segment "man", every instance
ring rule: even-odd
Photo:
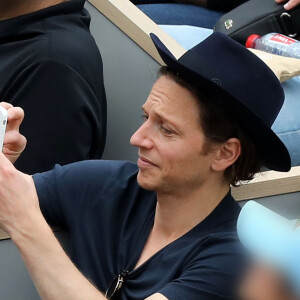
[[[10,152],[10,162],[0,153],[0,223],[2,228],[9,233],[20,252],[42,299],[100,299],[117,299],[130,300],[144,299],[151,300],[204,299],[214,300],[235,299],[235,287],[243,264],[243,255],[236,237],[236,222],[240,210],[230,193],[230,184],[236,185],[242,180],[250,180],[262,164],[274,170],[289,171],[291,162],[288,151],[271,128],[283,102],[284,95],[278,80],[269,68],[249,51],[224,35],[216,33],[177,60],[155,35],[151,35],[160,55],[168,67],[161,70],[162,75],[155,84],[143,108],[144,123],[131,138],[131,143],[139,149],[138,167],[129,162],[91,161],[77,163],[63,167],[57,166],[53,171],[31,177],[16,170],[12,164],[24,147],[23,138],[16,131],[22,118],[20,110],[18,117],[10,117],[7,136],[14,134],[18,140],[9,141],[7,137],[5,143]],[[52,225],[68,231],[72,240],[74,265],[64,252],[46,222],[45,218]],[[12,112],[16,115],[16,108],[9,108]]]
[[[141,10],[155,22],[158,24],[169,25],[188,25],[212,29],[215,24],[225,12],[229,11],[244,3],[249,0],[132,0],[133,3],[137,5]],[[285,3],[284,8],[289,11],[299,5],[300,0],[292,0],[288,1],[284,0],[276,0],[277,3]]]
[[[31,174],[52,169],[56,163],[65,164],[91,158],[101,158],[104,148],[106,133],[106,101],[103,80],[102,61],[99,51],[89,30],[90,16],[84,8],[84,0],[0,0],[0,99],[16,106],[21,106],[26,112],[26,116],[21,128],[28,141],[28,147],[16,164],[17,168],[27,173]]]
[[[289,220],[277,214],[257,203],[253,201],[249,201],[243,208],[239,217],[238,224],[238,233],[241,241],[255,258],[255,262],[245,277],[241,290],[241,299],[250,300],[295,300],[300,299],[300,268],[299,259],[300,243],[299,220]]]

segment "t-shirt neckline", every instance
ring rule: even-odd
[[[129,263],[127,269],[129,277],[137,274],[147,267],[147,265],[159,255],[163,252],[167,251],[167,249],[179,243],[184,239],[188,239],[195,234],[200,232],[202,236],[214,231],[218,227],[223,223],[221,222],[226,222],[228,218],[228,214],[232,213],[232,206],[235,202],[231,195],[231,189],[223,199],[209,215],[203,220],[184,234],[155,253],[150,257],[142,264],[136,268],[135,267],[141,255],[153,226],[154,223],[155,211],[152,214],[145,222],[143,228],[140,233],[139,241],[143,240],[141,248],[138,255]]]

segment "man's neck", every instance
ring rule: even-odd
[[[182,236],[193,228],[202,221],[213,211],[226,195],[230,189],[229,185],[224,183],[219,183],[215,180],[211,180],[211,184],[207,183],[196,189],[186,188],[178,189],[178,192],[168,193],[157,192],[157,204],[155,218],[153,227],[149,235],[141,255],[135,267],[137,268],[164,247]]]
[[[217,185],[215,181],[210,184],[208,183],[195,190],[182,190],[177,194],[170,194],[158,193],[157,197],[158,201],[156,211],[154,226],[152,232],[162,236],[171,241],[176,239],[190,230],[206,218],[218,205],[224,198],[228,192],[230,188],[228,184],[224,183]]]
[[[63,2],[70,1],[72,0],[2,0],[4,1],[0,1],[0,21],[13,18],[24,15],[43,9]]]

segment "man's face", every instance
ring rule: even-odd
[[[249,270],[242,284],[240,292],[240,299],[243,300],[297,300],[291,293],[291,289],[277,272],[270,268],[262,264],[257,263]]]
[[[204,134],[200,126],[199,117],[199,107],[196,99],[191,92],[179,85],[170,78],[166,76],[162,76],[154,85],[150,94],[146,102],[143,107],[145,121],[142,125],[131,138],[131,144],[139,148],[139,154],[138,167],[139,165],[138,181],[141,186],[146,189],[165,192],[173,192],[177,189],[183,190],[196,188],[204,182],[209,175],[213,154],[203,155],[203,147],[205,140]]]

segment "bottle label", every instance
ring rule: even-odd
[[[288,37],[281,34],[277,34],[273,36],[272,36],[270,40],[272,40],[272,41],[287,45],[290,45],[296,42],[297,41],[293,39]]]

